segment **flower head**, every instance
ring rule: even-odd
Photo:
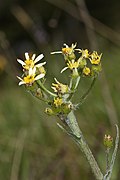
[[[19,85],[21,85],[25,84],[29,86],[31,86],[34,82],[35,81],[36,81],[44,77],[45,75],[46,74],[42,74],[36,75],[36,70],[35,66],[32,70],[32,68],[29,69],[28,74],[29,75],[24,76],[23,79],[21,77],[17,76],[18,79],[20,80]]]
[[[40,67],[46,64],[46,62],[40,63],[37,62],[39,62],[44,56],[45,55],[41,54],[36,58],[34,57],[37,55],[33,54],[31,58],[27,52],[25,54],[25,59],[26,57],[25,61],[23,61],[19,59],[16,60],[22,65],[22,66],[25,70],[29,70],[30,68],[39,67]],[[37,63],[38,63],[37,65],[36,63]]]
[[[59,53],[64,55],[65,62],[66,61],[72,60],[76,58],[74,53],[76,45],[77,44],[72,44],[70,48],[67,44],[64,44],[65,48],[64,46],[61,51],[52,52],[51,54],[59,54]]]
[[[91,64],[98,65],[100,63],[102,54],[98,55],[97,51],[93,51],[92,55],[91,53],[89,60],[90,59]]]
[[[55,77],[56,84],[54,83],[52,83],[52,87],[51,87],[54,91],[55,92],[59,94],[64,94],[68,92],[68,85],[65,85],[61,83],[58,81],[57,80]]]
[[[74,60],[68,62],[66,67],[61,70],[61,73],[68,69],[73,70],[73,69],[77,69],[79,66],[79,62]]]
[[[111,148],[113,144],[113,139],[110,135],[106,135],[105,133],[104,140],[104,144],[106,148]]]
[[[89,58],[89,53],[88,49],[82,50],[84,49],[75,49],[81,53],[81,57],[84,58]]]
[[[69,55],[73,53],[76,46],[76,44],[72,44],[70,48],[67,44],[64,44],[65,47],[62,48],[62,53],[65,55]]]
[[[67,63],[69,69],[71,69],[71,70],[79,67],[79,62],[77,61],[72,60],[72,61]]]
[[[84,67],[83,72],[83,74],[87,75],[86,76],[90,74],[90,68],[86,67]]]
[[[63,102],[62,98],[56,97],[58,98],[54,98],[54,105],[57,107],[61,106],[63,103]]]

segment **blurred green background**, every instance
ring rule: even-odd
[[[95,179],[86,160],[86,159],[72,140],[57,127],[55,117],[48,117],[44,112],[46,105],[36,99],[26,92],[25,88],[18,86],[18,81],[16,77],[22,73],[20,65],[16,61],[17,58],[24,59],[24,53],[27,52],[39,54],[42,53],[45,55],[44,61],[47,61],[47,79],[46,83],[49,88],[55,76],[60,81],[67,83],[69,79],[66,73],[60,74],[60,71],[64,66],[63,56],[59,55],[51,56],[50,51],[60,50],[64,43],[70,45],[77,42],[77,47],[82,48],[86,48],[90,50],[96,50],[103,53],[102,60],[103,70],[98,79],[91,93],[85,102],[76,113],[79,124],[92,151],[96,158],[103,172],[105,172],[105,149],[103,145],[103,138],[105,133],[109,133],[115,138],[116,133],[114,124],[119,123],[120,115],[120,13],[119,9],[120,5],[120,1],[116,0],[102,0],[98,1],[94,0],[86,0],[86,2],[79,0],[29,0],[1,0],[0,3],[0,89],[0,180],[89,180]],[[112,177],[112,180],[120,180],[120,153],[118,149],[117,161],[116,160]],[[89,86],[90,80],[82,80],[75,98],[77,100],[85,89]]]

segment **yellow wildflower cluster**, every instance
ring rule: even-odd
[[[98,55],[97,51],[93,51],[91,54],[87,49],[83,50],[79,49],[78,50],[81,54],[81,56],[78,61],[79,61],[80,65],[80,69],[82,69],[82,71],[83,75],[88,76],[88,75],[90,76],[94,76],[98,75],[101,70],[101,58],[102,54]]]
[[[68,85],[60,83],[55,77],[55,83],[52,83],[51,89],[52,88],[54,92],[49,91],[45,86],[44,83],[44,79],[43,79],[46,73],[44,66],[47,62],[40,63],[39,61],[44,57],[43,53],[36,57],[34,53],[31,57],[26,51],[25,56],[25,60],[17,59],[17,61],[21,64],[23,69],[23,73],[22,77],[16,77],[20,80],[19,85],[26,85],[27,89],[31,92],[31,94],[47,103],[50,107],[51,108],[46,108],[45,112],[50,115],[67,115],[70,111],[75,109],[75,107],[72,103],[71,100],[74,95],[76,91],[81,78],[79,77],[88,77],[86,76],[96,77],[99,73],[101,70],[101,58],[102,54],[99,55],[96,51],[90,52],[86,49],[78,49],[76,48],[76,44],[72,44],[70,47],[64,43],[64,47],[60,50],[62,51],[54,52],[50,53],[52,54],[61,53],[64,57],[65,62],[66,66],[61,70],[61,73],[68,69],[70,70],[70,81]]]
[[[46,72],[45,71],[44,67],[42,66],[46,64],[46,62],[41,63],[37,63],[45,56],[42,54],[41,54],[36,58],[35,59],[36,55],[34,53],[31,58],[28,53],[25,53],[25,61],[23,61],[19,59],[16,60],[22,65],[24,74],[23,74],[22,78],[18,76],[16,77],[20,80],[19,85],[26,84],[27,86],[31,86],[34,82],[44,77]]]
[[[62,69],[61,72],[61,73],[68,69],[70,69],[73,74],[77,74],[78,71],[78,76],[94,76],[98,75],[98,74],[101,70],[101,58],[102,54],[98,55],[97,51],[93,51],[92,53],[87,50],[89,49],[76,49],[76,44],[72,44],[70,48],[68,45],[64,44],[65,46],[66,47],[62,48],[62,51],[54,52],[52,54],[58,53],[62,53],[64,56],[65,61],[67,66]],[[79,51],[77,52],[81,54],[80,55],[79,58],[76,58],[75,51]]]
[[[69,89],[68,85],[63,84],[59,82],[56,78],[54,78],[56,83],[52,83],[51,89],[52,88],[56,94],[56,96],[53,100],[51,104],[51,107],[52,109],[47,108],[45,111],[46,113],[50,115],[53,114],[57,114],[61,113],[59,114],[65,113],[65,114],[69,112],[71,108],[70,103],[66,102],[65,100],[65,96],[68,97]]]

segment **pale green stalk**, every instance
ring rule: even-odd
[[[50,95],[54,97],[56,97],[58,96],[47,89],[45,87],[41,82],[39,79],[37,82],[40,88]]]
[[[57,122],[57,125],[69,135],[73,139],[84,154],[86,157],[94,175],[96,178],[96,180],[110,180],[111,178],[112,173],[114,164],[115,161],[118,148],[119,138],[119,130],[117,124],[116,127],[117,133],[116,137],[114,150],[112,156],[112,158],[109,166],[108,161],[108,153],[107,156],[107,169],[105,174],[104,176],[100,169],[97,162],[94,157],[82,133],[81,129],[80,129],[75,116],[73,111],[71,111],[68,115],[66,119],[64,119],[65,122],[69,128],[69,129],[65,127],[65,128],[59,124]]]
[[[80,80],[80,76],[76,77],[71,77],[70,82],[69,89],[70,87],[71,92],[68,99],[67,98],[68,101],[71,100],[79,84]],[[77,73],[78,73],[78,72],[77,71]]]
[[[72,138],[76,143],[81,150],[85,155],[87,159],[89,164],[90,164],[92,171],[94,174],[97,180],[101,180],[103,179],[103,175],[93,155],[87,143],[86,142],[81,130],[80,129],[77,122],[76,118],[73,111],[71,111],[68,115],[65,121],[69,127],[71,131],[71,133],[68,132],[68,134],[70,134]]]

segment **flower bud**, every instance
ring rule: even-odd
[[[90,75],[90,68],[86,67],[83,69],[83,74],[87,76]]]
[[[91,72],[91,76],[95,76],[99,74],[102,69],[101,64],[97,65],[92,65]]]
[[[54,113],[52,109],[50,108],[46,108],[45,111],[45,113],[49,115],[53,115]]]
[[[79,63],[79,66],[82,70],[87,64],[86,59],[82,58],[83,59],[80,58],[78,59]]]
[[[62,109],[62,111],[64,114],[68,114],[70,112],[72,108],[72,104],[70,103],[65,103],[67,104],[63,104]]]
[[[63,54],[66,61],[69,61],[75,59],[76,57],[74,53],[74,50],[76,46],[76,44],[72,44],[70,48],[68,45],[64,44],[65,46],[66,47],[62,48],[62,54]]]
[[[113,138],[109,135],[105,135],[104,138],[104,146],[107,148],[111,148],[113,145]]]
[[[63,102],[62,98],[56,97],[58,98],[54,98],[54,102],[53,102],[56,108],[60,107],[63,103]]]
[[[88,49],[84,49],[86,50],[80,50],[81,54],[82,52],[82,57],[85,58],[89,58],[89,53]]]

